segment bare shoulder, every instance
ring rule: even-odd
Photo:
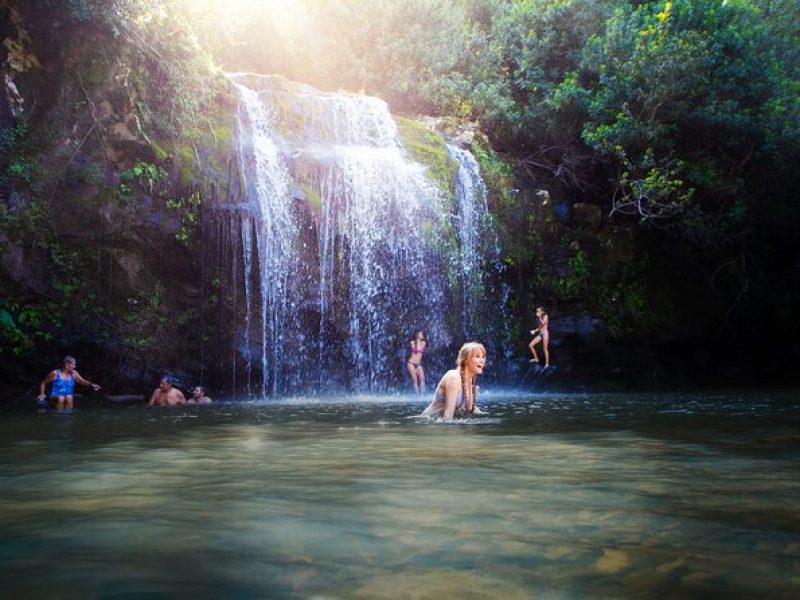
[[[460,373],[458,369],[451,369],[445,373],[445,374],[442,378],[442,382],[445,386],[449,386],[454,385],[460,386],[461,382]]]

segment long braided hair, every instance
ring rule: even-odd
[[[469,359],[479,353],[486,355],[486,351],[484,346],[477,342],[468,342],[462,346],[457,356],[456,365],[459,370],[461,378],[461,383],[462,397],[464,401],[465,411],[467,404],[467,398],[470,397],[472,402],[468,412],[472,413],[477,405],[477,378],[473,375],[468,383],[467,382],[466,366]],[[467,395],[468,384],[469,383],[470,396]]]

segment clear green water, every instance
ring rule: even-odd
[[[335,398],[277,403],[230,403],[184,408],[113,407],[78,410],[72,415],[39,415],[34,412],[0,410],[0,573],[4,598],[800,598],[800,395],[763,393],[664,395],[555,395],[483,394],[481,400],[489,415],[472,423],[434,424],[412,419],[427,403],[400,398]]]

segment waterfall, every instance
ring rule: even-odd
[[[477,162],[471,152],[448,143],[448,152],[455,158],[459,166],[455,182],[456,212],[454,218],[459,239],[459,262],[461,282],[461,321],[465,338],[477,337],[477,330],[475,317],[478,312],[476,304],[483,296],[482,270],[484,257],[481,246],[489,218],[486,187],[480,174]]]
[[[291,209],[290,180],[284,163],[270,132],[275,116],[269,105],[260,102],[256,92],[237,84],[243,108],[239,116],[240,144],[239,148],[246,193],[254,212],[242,225],[242,246],[244,254],[245,281],[245,300],[248,307],[254,306],[252,286],[253,249],[255,245],[259,269],[259,282],[260,327],[259,336],[263,394],[268,391],[268,381],[272,382],[269,392],[277,392],[285,338],[284,332],[290,312],[289,277],[297,271],[299,229]],[[248,309],[244,331],[248,378],[252,367],[251,347],[250,343],[252,314]]]
[[[272,76],[231,75],[241,103],[238,121],[238,151],[245,193],[242,207],[224,212],[239,235],[244,293],[243,323],[234,324],[249,391],[260,396],[332,388],[360,391],[393,389],[404,382],[409,339],[420,329],[426,330],[431,350],[425,357],[431,378],[453,363],[453,350],[468,338],[480,338],[483,321],[474,317],[485,288],[483,281],[488,236],[493,235],[486,205],[486,191],[473,156],[463,149],[448,145],[447,152],[454,166],[454,190],[441,190],[423,165],[412,160],[401,143],[397,125],[382,100],[359,95],[326,93]]]

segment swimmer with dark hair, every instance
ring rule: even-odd
[[[212,399],[206,396],[206,391],[204,387],[198,385],[193,388],[191,397],[188,399],[187,404],[208,404],[212,403]]]
[[[184,394],[178,389],[174,387],[172,378],[168,375],[163,375],[159,382],[159,387],[155,389],[147,406],[165,406],[184,405],[187,403]]]

